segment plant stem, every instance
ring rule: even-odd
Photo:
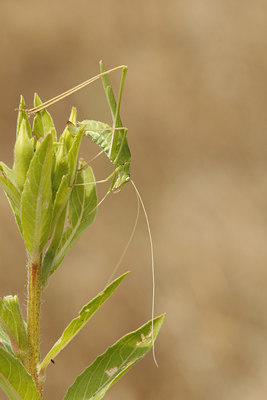
[[[40,320],[41,289],[41,262],[33,264],[30,263],[28,267],[28,308],[27,312],[28,320],[28,331],[29,353],[29,372],[32,376],[42,397],[42,383],[39,379],[37,370],[37,366],[39,361],[39,342]]]

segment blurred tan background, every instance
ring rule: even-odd
[[[154,240],[156,264],[156,314],[167,312],[167,318],[157,341],[156,350],[159,368],[155,367],[150,354],[109,391],[105,398],[112,400],[175,399],[198,400],[264,400],[267,392],[267,156],[267,117],[266,108],[267,86],[267,2],[259,0],[249,1],[212,0],[120,1],[116,0],[88,1],[0,1],[1,20],[0,109],[0,159],[12,166],[13,160],[12,149],[15,137],[16,115],[14,111],[21,93],[25,96],[27,105],[31,107],[34,90],[44,101],[98,73],[98,60],[103,59],[108,68],[127,63],[129,68],[123,97],[122,118],[129,131],[128,137],[132,152],[132,177],[141,192],[149,214]],[[44,294],[41,327],[42,356],[46,353],[68,323],[86,302],[102,290],[126,243],[133,225],[136,211],[136,200],[132,187],[128,184],[119,194],[111,196],[101,207],[95,224],[83,235],[55,274]],[[151,277],[148,235],[142,216],[132,244],[118,273],[131,269],[132,273],[82,332],[48,369],[45,399],[61,399],[74,378],[99,354],[125,333],[138,327],[151,317]],[[5,198],[1,192],[1,225],[0,296],[19,293],[21,304],[26,305],[26,279],[24,247]],[[111,122],[101,82],[97,82],[50,109],[59,131],[63,129],[72,105],[78,106],[79,119],[88,118]],[[110,166],[103,157],[92,163],[98,180],[107,176]],[[89,160],[98,150],[84,140],[83,155]],[[114,86],[118,88],[119,72],[111,77]]]

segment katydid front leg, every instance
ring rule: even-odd
[[[123,89],[124,84],[128,68],[125,66],[122,70],[121,82],[120,85],[117,104],[115,98],[112,88],[109,81],[108,75],[102,75],[101,78],[111,112],[113,120],[113,129],[116,128],[122,127],[122,122],[120,116],[120,107]],[[109,158],[113,161],[115,161],[117,146],[119,131],[114,130],[111,144]],[[104,64],[102,60],[100,62],[100,70],[101,74],[104,74],[106,72]]]

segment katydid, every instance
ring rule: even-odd
[[[95,121],[85,120],[79,123],[80,128],[83,127],[85,136],[89,137],[96,143],[97,143],[106,154],[116,169],[105,181],[112,180],[107,196],[112,191],[118,191],[126,183],[130,180],[130,171],[131,153],[126,139],[127,129],[123,127],[119,113],[124,83],[127,71],[127,67],[123,67],[117,104],[115,99],[114,94],[107,75],[105,75],[105,68],[103,62],[100,60],[100,65],[101,77],[108,103],[111,111],[113,122],[112,128],[106,124],[100,123]]]
[[[113,119],[113,126],[112,139],[111,136],[111,132],[108,128],[108,125],[103,131],[95,129],[90,129],[90,125],[96,121],[83,121],[78,125],[85,127],[85,135],[90,136],[92,140],[98,144],[107,155],[110,160],[116,167],[115,171],[105,180],[113,179],[110,187],[104,198],[113,190],[119,190],[126,183],[130,181],[134,188],[137,196],[138,206],[137,217],[132,232],[121,257],[114,270],[111,276],[115,273],[133,237],[137,223],[139,212],[139,201],[140,201],[145,217],[147,225],[150,243],[152,267],[153,290],[152,299],[152,321],[154,314],[155,286],[154,255],[153,244],[150,226],[146,210],[140,194],[134,182],[130,178],[130,166],[131,156],[126,137],[127,131],[123,126],[120,116],[120,107],[124,83],[127,71],[127,67],[122,69],[122,73],[117,105],[112,88],[109,81],[108,75],[104,75],[105,69],[103,61],[100,61],[100,70],[102,74],[101,78]],[[154,359],[157,365],[154,352],[153,350]]]
[[[102,203],[111,192],[119,191],[124,184],[131,182],[134,188],[138,202],[138,208],[137,215],[134,226],[129,239],[121,257],[112,274],[113,276],[128,248],[133,237],[137,223],[139,212],[139,203],[140,201],[145,217],[149,236],[151,256],[152,272],[152,340],[154,343],[153,332],[154,306],[155,300],[155,278],[154,255],[153,245],[151,231],[147,213],[140,194],[135,184],[130,178],[130,171],[131,155],[126,136],[128,131],[122,124],[120,116],[120,108],[123,88],[128,67],[123,65],[117,67],[106,71],[103,62],[100,60],[100,73],[69,90],[49,100],[34,108],[21,110],[29,114],[35,114],[40,111],[59,101],[100,78],[101,78],[111,112],[113,121],[112,126],[98,121],[86,120],[77,123],[77,127],[69,122],[69,129],[75,135],[78,131],[82,129],[85,136],[91,138],[93,142],[99,145],[101,149],[99,155],[104,152],[116,169],[105,179],[93,183],[99,183],[111,181],[110,187],[104,196],[97,205],[96,208]],[[116,102],[112,88],[109,81],[108,74],[121,69],[122,71],[121,79],[117,102]],[[155,351],[153,343],[153,357],[156,365]],[[91,184],[89,182],[84,184]]]

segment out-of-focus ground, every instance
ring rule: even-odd
[[[13,161],[12,148],[15,137],[16,115],[15,111],[21,92],[30,107],[34,90],[45,100],[96,74],[99,60],[103,58],[108,68],[127,63],[129,69],[123,99],[122,114],[123,122],[129,129],[128,136],[132,152],[132,176],[142,195],[149,214],[154,240],[156,264],[156,314],[167,312],[167,317],[156,344],[158,370],[149,355],[108,392],[106,398],[112,400],[175,399],[198,400],[264,400],[267,392],[267,188],[267,2],[259,0],[251,2],[238,0],[168,1],[70,1],[22,2],[11,0],[0,4],[1,19],[0,108],[0,159],[11,166]],[[46,353],[65,327],[83,305],[103,288],[124,247],[133,225],[136,209],[135,193],[129,184],[117,195],[111,196],[100,208],[96,222],[80,239],[54,276],[43,296],[42,325],[42,356]],[[132,273],[71,345],[48,367],[45,400],[61,399],[74,378],[101,352],[125,333],[136,328],[151,317],[151,278],[148,236],[142,217],[134,240],[118,272],[130,269]],[[26,303],[26,280],[24,247],[5,198],[1,192],[0,222],[0,296],[18,293],[22,304]],[[72,104],[77,106],[80,120],[86,117],[111,122],[101,84],[97,82],[50,109],[59,130],[63,129]],[[102,158],[92,163],[98,180],[108,175],[109,164]],[[89,160],[98,150],[84,140],[83,155]],[[112,83],[118,88],[119,72],[112,76]]]

